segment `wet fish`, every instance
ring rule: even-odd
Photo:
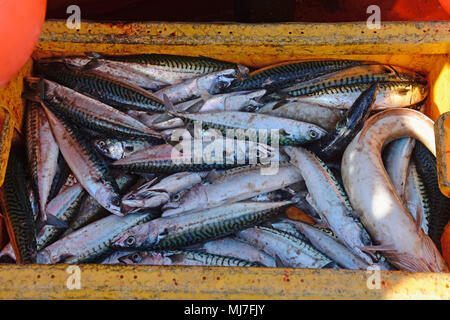
[[[129,229],[120,234],[113,240],[112,247],[125,249],[129,248],[133,248],[141,250],[156,249],[167,249],[178,248],[229,235],[235,232],[254,225],[266,219],[275,213],[277,209],[292,203],[289,201],[283,201],[274,203],[252,202],[240,202],[229,204],[223,206],[185,214],[159,218]]]
[[[41,216],[41,220],[45,222],[47,220],[46,211],[46,207],[49,197],[53,180],[57,172],[58,166],[58,162],[59,148],[53,136],[47,116],[38,103],[29,101],[26,116],[26,144],[27,158],[33,180],[33,184],[39,199],[39,204]]]
[[[106,209],[112,213],[122,215],[120,211],[120,197],[118,193],[118,187],[116,183],[110,175],[106,163],[101,159],[90,145],[86,138],[77,132],[77,129],[60,120],[49,110],[43,105],[46,114],[52,128],[53,133],[60,149],[71,170],[85,190],[94,198]]]
[[[162,100],[164,95],[168,97],[172,103],[179,103],[194,99],[201,97],[204,98],[204,97],[208,98],[212,95],[220,93],[231,85],[231,84],[238,76],[236,69],[228,69],[215,72],[189,79],[184,80],[182,83],[166,87],[154,93],[155,96]]]
[[[418,173],[422,179],[425,190],[430,202],[430,212],[428,218],[428,234],[438,249],[442,248],[440,240],[445,226],[448,222],[450,218],[450,199],[446,197],[440,192],[437,175],[436,159],[434,155],[424,143],[417,140],[413,153],[413,158]]]
[[[342,174],[345,188],[354,209],[361,214],[361,220],[377,245],[372,247],[373,250],[382,251],[389,262],[400,269],[417,272],[447,272],[448,268],[436,247],[428,236],[419,228],[396,192],[384,168],[381,158],[381,151],[384,144],[388,141],[409,136],[421,141],[433,154],[435,150],[433,122],[420,112],[409,109],[400,109],[396,108],[383,111],[373,116],[366,122],[365,127],[353,140],[347,148],[342,159]]]
[[[339,121],[334,129],[318,140],[308,148],[323,160],[328,160],[340,155],[351,141],[362,128],[372,109],[378,90],[378,83],[374,83],[358,97],[350,109],[346,113],[343,119]]]
[[[121,140],[113,138],[106,138],[102,139],[97,139],[92,142],[95,147],[102,155],[114,160],[118,160],[130,156],[132,153],[146,149],[152,146],[151,142],[140,140]]]
[[[245,260],[256,262],[268,267],[276,267],[276,262],[274,258],[267,254],[263,251],[256,248],[236,238],[232,237],[226,237],[221,239],[209,241],[203,244],[202,249],[211,254],[215,254],[232,257]]]
[[[163,206],[163,217],[173,215],[206,209],[220,206],[225,204],[252,198],[260,194],[269,192],[283,188],[299,182],[303,180],[295,167],[285,163],[279,163],[279,166],[274,167],[264,166],[251,166],[227,170],[222,173],[210,183],[197,184],[181,196],[178,201],[174,199],[170,202]]]
[[[42,64],[37,65],[38,72],[47,79],[58,83],[81,93],[82,94],[91,96],[110,106],[115,108],[128,110],[129,109],[153,112],[164,112],[164,107],[163,102],[149,92],[141,88],[106,75],[97,73],[93,70],[82,70],[82,68],[71,67],[63,63],[57,62],[52,63]]]
[[[58,164],[57,171],[52,183],[51,190],[50,188],[49,200],[53,199],[60,191],[61,189],[66,183],[69,178],[70,175],[72,175],[69,167],[68,166],[61,153],[59,153],[58,160]]]
[[[65,223],[69,224],[77,212],[83,199],[86,194],[81,185],[78,183],[62,192],[50,202],[47,207],[47,211]],[[55,241],[64,231],[64,229],[53,227],[55,226],[45,225],[39,232],[37,235],[37,251],[41,250],[49,244]]]
[[[0,264],[14,264],[17,262],[16,259],[15,253],[11,243],[8,243],[7,245],[3,247],[3,248],[0,252]]]
[[[281,267],[306,268],[329,268],[338,269],[337,264],[317,250],[307,241],[297,237],[287,232],[268,227],[258,226],[240,231],[236,234],[238,238],[264,251],[268,254],[276,258]]]
[[[248,73],[248,68],[238,64],[222,61],[206,57],[197,57],[176,55],[164,54],[144,54],[122,55],[110,55],[95,53],[90,55],[100,60],[105,60],[109,61],[110,65],[120,65],[144,74],[156,80],[171,84],[179,83],[186,79],[193,78],[200,75],[227,69],[236,69],[243,75]]]
[[[90,224],[78,230],[73,232],[43,249],[38,252],[36,262],[40,264],[71,263],[71,264],[80,263],[85,263],[94,261],[107,252],[111,243],[112,239],[125,230],[137,225],[148,221],[154,217],[154,212],[149,212],[145,214],[140,213],[127,215],[126,217],[120,217],[115,215],[111,215]]]
[[[240,91],[229,93],[221,94],[217,94],[212,96],[204,102],[197,112],[206,112],[229,111],[252,111],[257,108],[263,106],[258,100],[267,92],[263,88],[262,90],[248,91]]]
[[[18,264],[36,263],[36,248],[35,225],[31,205],[29,200],[25,181],[29,178],[25,171],[25,166],[24,151],[14,145],[11,149],[4,183],[0,191],[0,206],[3,218],[5,222],[8,233]]]
[[[358,215],[353,208],[343,188],[321,160],[310,152],[300,147],[285,147],[284,151],[291,157],[290,162],[296,166],[305,181],[306,185],[311,196],[312,204],[321,218],[346,246],[357,256],[367,263],[372,264],[372,258],[360,249],[372,244],[369,236],[357,218]]]
[[[365,62],[346,60],[324,60],[322,61],[306,61],[296,62],[292,61],[268,66],[257,70],[251,73],[248,77],[234,83],[230,90],[234,91],[251,90],[264,88],[265,89],[272,90],[286,86],[292,83],[304,81],[317,77],[324,74],[351,67],[352,66],[363,64]]]
[[[137,264],[148,265],[173,265],[196,266],[224,266],[228,267],[232,266],[245,267],[254,267],[261,266],[261,264],[243,259],[208,253],[190,250],[165,250],[161,251],[142,251],[129,254],[123,257],[119,258],[121,262],[127,265],[133,265]]]

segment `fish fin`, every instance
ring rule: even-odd
[[[275,254],[274,258],[276,265],[276,267],[281,268],[289,267],[290,266],[286,266],[282,261],[280,257],[276,254]]]
[[[202,99],[200,99],[200,100],[196,102],[191,106],[185,110],[185,112],[190,113],[195,113],[199,111],[204,104],[206,100]]]
[[[284,98],[282,99],[275,104],[272,108],[272,110],[275,110],[279,108],[288,102],[287,101],[287,100],[288,99]]]
[[[385,245],[381,245],[363,246],[358,246],[359,249],[366,252],[370,253],[378,251],[396,251],[396,248],[394,244],[387,244]]]
[[[417,203],[416,210],[416,221],[415,219],[416,225],[416,229],[418,233],[420,233],[422,228],[423,218],[424,220],[423,210],[419,203],[418,205]]]
[[[99,67],[100,65],[100,63],[97,58],[92,58],[89,62],[84,65],[80,67],[82,71],[87,71],[95,69]]]
[[[70,258],[75,257],[73,254],[62,254],[60,257],[58,262],[63,262]]]
[[[105,57],[101,54],[97,52],[85,52],[85,55],[88,57],[95,59],[105,59]]]
[[[69,227],[68,224],[55,216],[47,213],[46,218],[47,216],[47,221],[46,219],[47,224],[60,229],[65,229]]]
[[[174,117],[173,115],[166,113],[164,113],[158,116],[153,120],[153,124],[157,124],[173,119]]]
[[[163,99],[164,105],[166,109],[167,113],[174,112],[175,109],[173,104],[166,94],[163,94]]]
[[[215,169],[214,169],[212,170],[211,170],[205,178],[204,180],[210,183],[214,182],[219,176],[219,175]]]
[[[173,263],[179,263],[183,262],[186,256],[184,255],[186,254],[180,253],[175,253],[177,254],[172,254],[168,256],[167,256],[171,261]]]

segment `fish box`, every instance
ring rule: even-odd
[[[430,90],[426,114],[434,120],[450,109],[450,22],[384,22],[379,29],[369,29],[365,23],[331,23],[321,24],[299,23],[271,24],[225,24],[143,23],[116,24],[83,22],[79,30],[68,30],[65,21],[46,21],[40,40],[33,54],[32,59],[56,56],[80,55],[91,51],[112,54],[163,53],[196,56],[200,55],[239,63],[253,67],[262,67],[284,61],[323,59],[346,59],[367,60],[401,66],[427,74]],[[450,299],[450,273],[414,273],[397,271],[381,272],[374,270],[329,270],[274,268],[123,266],[88,265],[0,265],[0,299],[372,299]],[[31,73],[34,64],[31,58],[13,81],[0,90],[1,144],[0,175],[3,180],[11,139],[20,138],[25,104],[22,98],[23,78]]]

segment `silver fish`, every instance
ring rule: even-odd
[[[93,144],[98,151],[103,155],[111,159],[116,160],[122,159],[127,157],[133,153],[150,147],[152,145],[150,142],[141,140],[122,140],[111,138],[107,138],[103,139],[94,139]]]

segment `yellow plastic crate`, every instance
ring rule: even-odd
[[[435,121],[441,114],[450,110],[450,22],[384,22],[380,29],[372,30],[367,28],[365,23],[306,24],[298,23],[249,25],[243,24],[136,23],[125,24],[83,23],[80,30],[68,30],[64,21],[49,21],[44,24],[43,32],[32,58],[68,55],[76,55],[91,51],[112,54],[151,53],[165,53],[197,56],[201,55],[257,67],[285,61],[319,59],[351,59],[376,61],[405,67],[428,74],[430,92],[426,112]],[[274,268],[121,266],[80,265],[81,289],[69,289],[66,284],[70,276],[66,265],[45,266],[41,265],[2,265],[0,269],[0,299],[251,299],[450,299],[450,274],[396,272],[381,272],[378,278],[373,271],[321,270]],[[24,103],[21,97],[23,77],[31,73],[32,65],[31,59],[23,68],[18,76],[0,91],[0,107],[7,109],[15,129],[16,137],[20,137]],[[0,185],[3,179],[10,142],[4,139],[0,148],[5,153],[0,158]],[[8,113],[0,112],[0,125],[4,122],[1,116]]]

